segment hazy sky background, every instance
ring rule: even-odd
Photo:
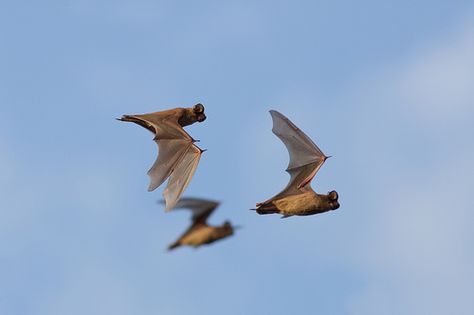
[[[18,315],[151,314],[333,314],[365,315],[398,314],[474,314],[474,268],[473,231],[474,143],[474,6],[471,1],[179,1],[0,1],[0,314]],[[143,113],[181,106],[192,106],[201,101],[206,107],[207,121],[186,128],[207,150],[185,195],[221,200],[222,204],[209,223],[220,224],[227,219],[244,227],[233,237],[201,249],[182,248],[168,254],[164,249],[188,226],[188,212],[166,213],[157,203],[164,186],[149,194],[147,171],[156,158],[156,146],[145,129],[113,120],[123,114]],[[316,191],[324,193],[335,188],[339,192],[341,209],[321,215],[280,220],[279,216],[259,216],[247,209],[279,192],[287,184],[287,152],[280,140],[271,133],[270,108],[282,111],[330,156],[312,184]]]

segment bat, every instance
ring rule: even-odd
[[[289,153],[289,164],[286,170],[290,175],[290,180],[286,187],[278,194],[266,201],[257,204],[256,212],[259,214],[266,214],[277,213],[282,214],[284,218],[295,215],[310,215],[325,212],[339,208],[338,193],[334,190],[326,194],[317,194],[311,187],[311,182],[321,167],[328,158],[308,136],[296,126],[286,117],[277,111],[271,109],[270,113],[273,121],[273,132],[285,145]]]
[[[137,115],[124,115],[117,120],[135,123],[145,128],[154,134],[154,140],[157,144],[159,153],[156,160],[148,172],[150,179],[148,191],[153,191],[169,178],[167,186],[163,193],[166,203],[166,212],[174,207],[182,194],[190,182],[198,166],[201,155],[204,151],[199,148],[195,143],[196,141],[182,128],[197,122],[203,122],[206,118],[203,104],[197,104],[190,108],[176,108],[168,110],[145,114]]]
[[[179,200],[174,209],[188,209],[192,211],[191,224],[189,228],[174,242],[167,248],[171,250],[184,245],[195,247],[195,248],[205,244],[209,244],[232,235],[236,227],[231,225],[230,222],[226,221],[220,226],[211,226],[207,224],[207,219],[219,205],[219,203],[215,201],[195,198],[183,198]]]

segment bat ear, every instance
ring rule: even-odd
[[[338,194],[337,192],[333,190],[334,191],[329,192],[328,195],[329,200],[333,201],[337,201],[338,199]]]
[[[200,114],[204,113],[204,106],[200,103],[196,104],[193,108],[193,112],[197,114]]]

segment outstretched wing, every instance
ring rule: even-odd
[[[163,193],[166,203],[166,211],[168,211],[175,207],[181,195],[188,185],[192,178],[198,165],[202,152],[198,147],[192,144],[184,153],[181,159],[173,170],[172,172],[166,188]]]
[[[150,179],[150,184],[148,190],[152,191],[161,185],[171,174],[178,166],[180,162],[186,156],[192,155],[198,162],[202,151],[194,144],[194,140],[184,130],[177,122],[168,119],[161,122],[161,124],[155,126],[156,132],[154,140],[158,144],[159,153],[155,162],[148,172]]]
[[[155,134],[154,141],[158,144],[159,153],[157,158],[153,165],[148,172],[150,178],[149,191],[153,191],[163,183],[167,178],[171,176],[167,187],[164,192],[165,198],[167,205],[166,209],[169,210],[174,206],[182,193],[189,183],[197,167],[202,151],[195,144],[191,136],[182,128],[178,122],[183,113],[184,109],[178,108],[176,109],[141,115],[125,115],[119,120],[126,121],[130,121],[138,124],[147,129]]]
[[[207,219],[218,206],[219,202],[204,199],[196,198],[182,198],[175,205],[174,209],[188,209],[192,211],[192,215],[191,219],[193,224],[200,223],[206,223]]]
[[[310,183],[317,172],[327,158],[312,140],[297,127],[286,117],[275,110],[270,110],[273,121],[273,133],[278,136],[285,145],[289,153],[290,160],[286,171],[290,174],[291,178],[284,190],[271,199],[279,198],[304,191],[310,189]]]
[[[204,199],[192,198],[181,198],[176,204],[173,210],[176,209],[188,209],[192,211],[192,224],[188,228],[176,241],[169,245],[168,249],[171,250],[181,245],[181,241],[194,231],[207,227],[207,219],[217,207],[218,207],[219,203],[214,201]]]

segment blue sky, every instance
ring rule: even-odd
[[[468,1],[242,1],[236,2],[86,1],[4,1],[0,3],[0,184],[2,205],[0,209],[0,314],[340,314],[472,314],[474,307],[473,201],[470,195],[474,184],[473,147],[474,91],[474,6]],[[198,250],[183,248],[169,254],[164,249],[188,226],[188,212],[165,213],[158,204],[163,187],[149,194],[147,171],[156,157],[156,148],[149,133],[140,127],[113,120],[123,114],[142,113],[189,105],[204,103],[208,120],[186,128],[207,150],[185,195],[221,200],[222,205],[209,221],[217,225],[228,219],[244,227],[232,238]],[[247,209],[279,192],[287,183],[287,153],[282,143],[271,133],[270,108],[281,111],[308,134],[330,158],[312,184],[319,193],[337,189],[342,208],[322,215],[281,220],[278,216],[259,216]]]

